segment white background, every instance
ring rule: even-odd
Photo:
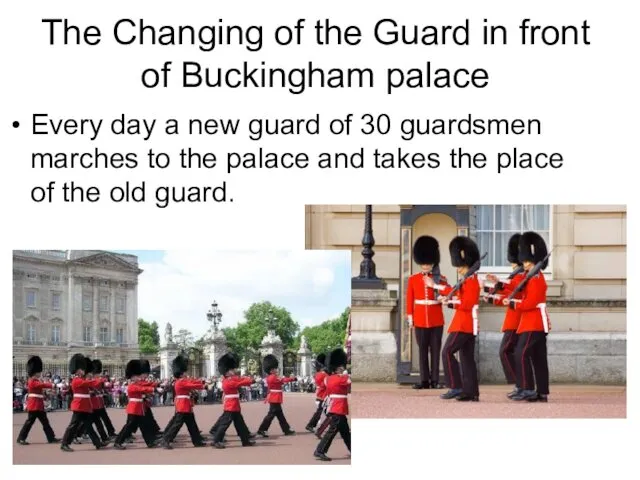
[[[142,249],[258,247],[303,248],[305,203],[515,203],[524,204],[629,203],[629,243],[634,244],[637,174],[631,172],[637,160],[638,52],[636,2],[539,1],[535,2],[388,2],[304,1],[182,2],[130,1],[98,2],[5,1],[0,8],[2,58],[0,128],[2,151],[3,269],[2,306],[7,325],[10,317],[10,250],[14,248],[75,248]],[[127,179],[155,184],[216,184],[225,178],[222,172],[166,170],[48,172],[30,170],[31,151],[80,151],[97,147],[105,151],[143,151],[150,147],[171,152],[189,146],[202,150],[256,150],[259,145],[240,137],[168,137],[156,134],[149,143],[137,138],[103,135],[94,142],[80,137],[30,135],[32,113],[46,113],[59,118],[111,118],[119,115],[152,118],[306,117],[318,112],[325,118],[367,113],[424,118],[456,116],[537,117],[544,123],[541,137],[428,137],[408,144],[391,135],[378,139],[359,136],[272,137],[260,146],[282,151],[356,150],[362,146],[444,152],[455,146],[490,152],[518,147],[532,151],[562,152],[566,165],[558,171],[516,171],[498,176],[490,166],[480,171],[425,170],[269,171],[236,172],[227,179],[234,204],[175,205],[162,211],[149,204],[70,204],[34,205],[28,198],[32,185],[71,180],[106,188]],[[354,474],[371,477],[434,475],[539,478],[559,477],[588,478],[621,474],[632,465],[638,428],[633,381],[637,378],[636,305],[629,304],[629,419],[625,421],[492,421],[354,421]],[[376,68],[379,87],[372,90],[311,90],[297,97],[282,90],[181,89],[175,80],[173,88],[146,90],[138,78],[144,68],[160,66],[164,61],[198,60],[205,66],[230,66],[245,61],[295,67],[311,60],[323,66],[355,66]],[[266,42],[262,53],[249,53],[241,47],[224,47],[203,54],[194,47],[122,47],[111,41],[111,24],[124,16],[154,24],[211,23],[264,24]],[[478,28],[483,18],[509,26],[516,41],[521,18],[542,24],[581,24],[586,18],[591,26],[591,47],[521,47],[517,45],[485,47],[478,43]],[[385,95],[381,75],[387,66],[422,67],[428,59],[438,67],[481,67],[489,70],[490,84],[486,89],[413,89]],[[406,24],[455,23],[471,18],[473,47],[379,46],[372,39],[372,26],[385,16]],[[100,47],[48,46],[43,17],[66,17],[79,24],[98,24],[104,33]],[[334,23],[361,25],[365,39],[359,47],[313,47],[311,26],[318,18],[330,18]],[[267,34],[278,24],[293,24],[299,18],[308,18],[304,47],[275,47]],[[327,470],[279,469],[278,475],[324,477]],[[6,403],[4,443],[12,444],[9,408]],[[6,378],[8,386],[10,335],[6,335]],[[112,477],[116,472],[102,468],[91,476]],[[11,464],[11,449],[3,449],[5,464]],[[21,121],[20,129],[10,127],[13,120]],[[633,277],[628,292],[634,292]]]

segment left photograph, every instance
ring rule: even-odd
[[[235,464],[274,465],[351,463],[350,372],[351,251],[67,250],[13,250],[13,464]]]

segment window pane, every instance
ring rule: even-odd
[[[494,233],[490,232],[480,232],[477,236],[478,245],[481,257],[485,252],[488,252],[488,256],[483,262],[483,266],[494,265],[493,248]]]
[[[92,311],[92,295],[86,293],[83,297],[83,310],[86,311]]]
[[[507,257],[508,251],[508,239],[514,234],[511,232],[503,232],[501,233],[496,233],[496,244],[495,248],[496,254],[496,266],[508,266],[510,265]]]
[[[102,296],[100,300],[100,311],[106,312],[107,310],[108,312],[108,303],[109,297],[107,296]]]
[[[495,226],[495,230],[512,231],[520,231],[522,218],[521,214],[522,210],[521,205],[496,205]]]
[[[536,205],[534,208],[534,230],[541,231],[548,231],[550,227],[550,210],[549,206],[545,205]]]
[[[52,309],[57,310],[61,309],[60,308],[60,294],[56,293],[53,293],[52,296]]]
[[[477,217],[476,216],[477,226],[477,230],[494,230],[493,219],[493,205],[481,205],[476,207]]]
[[[28,291],[26,297],[26,305],[29,307],[35,307],[36,305],[36,296],[35,292],[31,291]]]

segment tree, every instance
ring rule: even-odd
[[[295,349],[299,348],[302,334],[306,337],[309,348],[316,354],[325,353],[340,346],[344,346],[346,337],[346,331],[350,309],[348,306],[337,318],[325,321],[319,325],[304,328],[297,337],[295,344]]]
[[[195,342],[193,334],[189,330],[185,329],[180,329],[174,336],[174,341],[179,347],[182,352],[186,352],[190,349],[195,346]]]
[[[158,325],[155,321],[150,323],[141,318],[138,321],[138,342],[141,354],[157,354],[159,350],[160,340],[158,329]]]

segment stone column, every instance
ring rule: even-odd
[[[226,338],[222,331],[215,332],[211,341],[206,347],[206,352],[209,356],[209,371],[211,376],[219,376],[217,365],[219,360],[227,351],[227,347]]]
[[[115,312],[116,308],[116,301],[115,303],[116,295],[116,291],[114,281],[110,281],[110,286],[109,292],[110,298],[109,309],[110,331],[110,341],[115,344],[116,338],[116,316]]]
[[[66,341],[69,346],[74,340],[74,320],[75,286],[75,280],[73,274],[69,273],[68,276],[67,308],[66,322],[64,322],[65,328],[65,337],[61,338],[61,341]]]
[[[352,369],[351,374],[354,381],[363,382],[396,382],[397,344],[393,329],[392,314],[397,305],[397,300],[392,298],[388,290],[376,289],[372,290],[362,289],[352,289],[351,325],[352,353],[351,361]]]
[[[169,343],[160,349],[160,362],[161,372],[160,374],[162,379],[169,378],[172,376],[171,364],[173,360],[179,353],[177,345],[172,343]]]
[[[283,345],[282,341],[279,336],[274,333],[276,331],[270,330],[264,338],[263,338],[260,349],[261,356],[263,359],[266,355],[271,354],[275,356],[278,360],[281,369],[283,365]],[[261,361],[259,367],[262,368]]]
[[[299,358],[299,363],[298,376],[305,377],[309,376],[313,376],[312,365],[312,359],[311,361],[312,354],[311,350],[303,343],[297,353]]]
[[[98,342],[99,324],[99,311],[100,303],[99,281],[94,278],[93,280],[93,310],[92,314],[93,324],[93,340],[94,344]]]
[[[132,338],[129,343],[136,345],[136,348],[139,349],[138,342],[138,303],[137,288],[138,284],[137,280],[134,281],[131,301],[133,305],[132,306]]]

